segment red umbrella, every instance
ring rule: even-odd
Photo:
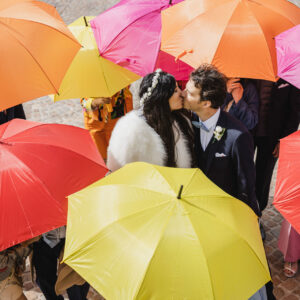
[[[291,224],[300,234],[300,163],[300,159],[299,155],[300,151],[300,130],[280,140],[280,147],[278,167],[274,200],[273,204],[277,209]]]
[[[0,126],[0,251],[21,242],[66,224],[67,208],[67,201],[66,196],[74,193],[103,177],[107,171],[105,164],[90,136],[88,131],[80,128],[67,125],[55,124],[42,124],[19,119],[15,119]]]

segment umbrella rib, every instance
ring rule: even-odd
[[[17,192],[17,188],[16,190],[15,185],[13,185],[13,187],[15,191],[19,205],[21,208],[25,219],[27,224],[27,227],[30,231],[32,237],[34,237],[40,234],[42,234],[45,232],[39,232],[35,234],[33,232],[28,219],[25,212],[24,206],[23,206],[21,201],[20,200],[19,195]],[[49,194],[49,196],[55,200],[57,203],[56,199],[55,199],[47,188],[45,188],[45,192]],[[34,174],[30,168],[25,164],[24,164],[30,172],[32,174]],[[41,182],[42,182],[44,187],[46,187],[42,181],[38,177],[34,176],[36,178]],[[8,174],[11,180],[11,182],[14,182],[9,172],[8,173]],[[16,242],[19,243],[25,240],[18,239]],[[52,230],[57,228],[59,227],[54,227],[49,230]],[[17,243],[9,244],[12,246],[16,244]]]
[[[76,38],[73,38],[73,34],[71,32],[71,36],[63,32],[52,26],[47,24],[40,21],[27,19],[21,18],[8,17],[8,19],[18,20],[27,22],[32,23],[41,24],[39,25],[45,26],[53,30],[58,32],[63,35],[67,37],[76,43],[80,45],[77,40]],[[55,20],[55,22],[61,23],[64,27],[65,25],[67,29],[68,27],[64,24],[63,20],[57,19],[43,9],[39,8],[42,12],[47,14],[50,18]],[[10,27],[6,24],[2,22],[0,23],[2,23],[9,28]],[[0,19],[2,18],[6,18],[4,17],[0,17]]]
[[[41,182],[44,187],[45,187],[45,191],[49,194],[50,197],[54,199],[57,204],[59,204],[59,202],[57,200],[52,194],[47,187],[47,185],[42,181],[40,177],[38,177],[28,165],[14,153],[12,152],[9,153],[12,154],[17,159],[25,165],[23,166],[27,166],[26,167],[34,177],[35,178],[40,182]],[[23,152],[24,154],[24,151]]]
[[[277,14],[281,16],[282,16],[282,14],[275,10],[273,7],[269,6],[263,6],[270,10],[274,12],[273,13]],[[247,1],[252,2],[260,6],[263,5],[257,1],[253,0],[249,0]],[[288,13],[285,17],[292,23],[295,25],[298,25],[292,21],[289,17],[289,15]],[[287,1],[285,5],[293,5],[292,3],[288,2]]]
[[[74,155],[78,156],[83,157],[87,160],[98,166],[99,166],[99,164],[88,157],[82,155],[70,149],[61,147],[56,145],[45,144],[33,143],[24,143],[23,141],[23,144],[39,145],[41,146],[57,148],[72,152]],[[18,158],[21,161],[31,170],[24,161]],[[70,195],[66,195],[65,197],[69,196]],[[30,151],[29,153],[32,155],[32,154]],[[17,158],[18,156],[14,154]],[[40,158],[39,156],[36,157]],[[97,179],[99,180],[102,178]],[[105,168],[104,165],[103,168]],[[43,184],[45,184],[44,181]],[[24,149],[23,152],[24,154]],[[42,182],[41,179],[40,181]]]
[[[178,191],[178,190],[175,191],[172,187],[167,179],[164,175],[160,173],[159,169],[161,166],[151,164],[151,167],[157,171],[157,172],[160,176],[161,177],[162,177],[167,184],[174,193],[174,196],[177,197]],[[188,184],[186,188],[184,184],[184,191],[188,187],[191,182],[191,181],[198,169],[196,169],[195,167],[194,172],[191,177]]]
[[[251,251],[257,259],[263,268],[264,269],[265,269],[263,264],[262,262],[255,251],[254,251],[252,247],[248,242],[248,241],[241,236],[235,229],[217,218],[215,214],[209,213],[209,215],[213,217],[217,223],[219,223],[223,226],[225,226],[235,233],[240,239],[243,243],[246,243],[251,250]],[[198,207],[200,209],[205,212],[207,212],[206,211],[193,204],[192,204],[187,201],[184,201],[187,203],[192,206]],[[190,221],[195,231],[195,228],[191,219],[189,218]]]
[[[256,16],[253,12],[250,6],[248,4],[249,10],[256,21],[260,30],[261,30],[264,41],[265,39],[265,44],[266,44],[269,51],[268,52],[269,60],[272,62],[272,58],[270,53],[271,49],[270,49],[263,30],[261,25],[259,21],[256,17]],[[272,63],[271,63],[272,68],[274,73],[274,78],[277,74],[277,72],[278,71],[274,70],[274,67]],[[281,15],[279,13],[274,11],[274,13],[279,14],[277,15]],[[271,10],[270,7],[269,9]],[[255,2],[254,0],[253,2]],[[277,62],[276,63],[277,65]]]
[[[194,177],[195,177],[199,169],[195,168],[194,171],[194,172],[189,180],[188,184],[185,186],[184,187],[185,192],[187,189],[188,191],[188,189],[192,182]]]
[[[212,62],[213,63],[214,58],[219,49],[223,36],[223,35],[231,20],[233,16],[235,10],[236,10],[238,3],[233,10],[231,14],[231,16],[228,20],[226,24],[226,26],[224,26],[225,29],[221,35],[220,39],[219,40],[218,45],[215,50],[213,57]]]
[[[24,144],[37,145],[41,146],[57,148],[72,152],[73,153],[78,156],[83,157],[87,160],[94,163],[95,164],[99,166],[99,163],[96,162],[90,158],[79,153],[74,151],[74,150],[67,148],[62,147],[58,145],[54,145],[41,143],[35,142],[36,143],[28,142],[13,142],[16,144]],[[105,166],[103,166],[103,168],[108,168]],[[99,179],[101,179],[100,177]]]
[[[162,232],[152,256],[146,268],[145,269],[144,275],[141,277],[142,279],[140,283],[138,288],[137,289],[134,299],[136,299],[145,280],[147,271],[149,268],[155,256],[155,253],[157,249],[158,248],[163,236],[164,236],[165,228],[166,228],[173,213],[175,208],[175,204],[172,210],[169,215],[168,219],[167,219],[163,228],[161,232]]]
[[[208,14],[210,11],[211,10],[215,9],[213,8],[210,9],[206,11],[201,12],[203,13],[197,15],[181,27],[180,29],[173,33],[173,35],[168,38],[165,42],[166,44],[170,39],[174,38],[172,37],[178,33],[176,32],[183,30],[184,28],[188,26],[193,22],[200,16],[206,14]],[[226,27],[224,28],[226,28],[229,22],[228,20]],[[222,4],[219,6],[225,5],[227,4]],[[236,8],[235,6],[234,11]],[[231,19],[230,17],[229,20]]]
[[[155,251],[151,258],[145,270],[144,274],[143,279],[140,284],[136,294],[134,298],[135,300],[138,295],[142,285],[145,280],[145,275],[150,266],[153,259],[154,259],[155,253]],[[194,230],[195,236],[197,236],[197,234],[193,225],[190,219],[191,218],[188,218],[191,225]],[[163,235],[162,235],[159,240],[157,244],[156,250],[157,250],[161,241]],[[209,268],[207,268],[210,279],[210,282],[212,282],[212,278],[210,273]],[[199,245],[202,250],[203,254],[204,253],[203,249],[199,240],[198,238],[197,240]],[[168,221],[169,221],[170,218],[175,208],[175,205],[171,213],[170,214]],[[211,285],[212,295],[213,293],[213,298],[215,298],[214,292],[212,287]],[[167,226],[168,222],[167,223],[166,221],[165,227]],[[207,262],[206,258],[204,255],[206,262]]]
[[[208,267],[208,264],[207,260],[206,255],[203,255],[204,258],[205,258],[207,269],[208,274],[210,279],[210,283],[212,283],[212,276],[210,271]],[[193,223],[189,217],[187,217],[187,218],[193,229],[195,236],[198,237],[196,230]],[[200,248],[201,248],[203,254],[205,253],[201,244],[199,238],[197,238],[198,243]],[[213,295],[213,299],[215,299],[215,295],[214,290],[212,284],[210,284],[212,293]],[[186,211],[185,207],[183,205],[184,210]],[[210,214],[212,215],[211,212]]]
[[[85,242],[78,246],[77,249],[80,248],[80,249],[90,244],[91,240],[95,239],[96,240],[101,232],[102,232],[109,227],[119,222],[135,216],[141,213],[142,212],[155,208],[166,205],[168,201],[163,201],[165,202],[149,207],[144,209],[129,215],[123,217],[115,220],[112,222],[106,225],[98,232],[92,236],[88,238]],[[64,258],[63,262],[75,256],[74,252],[67,257],[64,257]],[[67,229],[67,233],[66,240],[68,237],[68,231]],[[67,227],[68,229],[68,226]]]
[[[79,46],[79,49],[83,46],[78,42],[76,38],[73,38],[71,37],[67,34],[61,31],[56,28],[41,22],[30,20],[24,20],[32,23],[37,23],[41,25],[42,26],[48,27],[49,28],[54,31],[55,31],[71,40],[72,41]],[[71,34],[72,36],[72,33]]]
[[[12,35],[11,36],[27,51],[36,63],[50,83],[54,89],[57,94],[59,92],[54,85],[46,73],[43,68],[39,63],[34,57],[24,44],[18,39]],[[75,38],[75,40],[68,35],[62,32],[55,28],[43,23],[29,20],[25,20],[29,22],[39,23],[40,25],[48,27],[52,30],[57,31],[58,33],[63,35],[71,40],[80,47],[81,46]],[[3,22],[1,21],[1,17],[0,19],[0,23],[6,27],[9,30],[18,34],[19,34],[15,29],[9,26]]]
[[[151,166],[150,164],[151,168],[153,168],[158,174],[167,184],[174,193],[174,197],[178,196],[177,195],[177,192],[179,191],[174,191],[174,190],[171,186],[169,182],[167,181],[166,177],[161,174],[157,167],[161,167],[160,166],[151,164]]]
[[[141,19],[142,18],[149,14],[157,11],[161,12],[161,9],[156,9],[150,12],[146,12],[148,13],[144,14],[138,18],[136,19],[128,25],[117,34],[111,41],[103,50],[101,54],[99,49],[98,47],[99,53],[102,57],[103,54],[113,43],[126,29],[134,23]]]
[[[196,205],[195,204],[191,203],[185,199],[183,198],[182,197],[181,201],[187,203],[188,205],[198,209],[205,213],[206,213],[214,217],[216,217],[216,215],[209,211]],[[211,196],[212,199],[215,196]],[[207,198],[210,198],[206,196],[204,196]]]
[[[94,189],[111,186],[115,187],[118,186],[122,186],[131,187],[135,189],[140,189],[144,191],[148,191],[152,193],[155,193],[161,195],[165,197],[167,196],[171,197],[175,197],[174,200],[177,196],[178,190],[175,194],[175,190],[173,195],[160,192],[156,191],[158,190],[153,189],[153,190],[148,187],[144,187],[142,188],[139,186],[134,184],[126,183],[115,183],[113,184],[108,184],[91,187]],[[212,213],[192,203],[183,198],[186,198],[184,195],[183,194],[180,200],[183,201],[192,206],[202,210],[207,213],[212,214]],[[230,195],[226,196],[222,196],[215,194],[217,195],[205,195],[205,199],[206,198],[230,198]],[[189,195],[187,198],[198,197],[204,197],[204,196],[200,196],[196,194],[194,195]],[[187,185],[187,187],[184,186],[183,190],[187,190],[187,189],[189,185]],[[173,193],[173,189],[171,189],[172,191]],[[163,177],[164,179],[166,178],[164,177]]]
[[[196,195],[190,195],[189,197],[185,197],[180,200],[182,201],[193,207],[198,209],[212,216],[217,219],[216,214],[213,213],[195,204],[188,201],[188,198],[196,197],[200,197]],[[207,198],[205,199],[212,198],[212,199],[219,198],[224,199],[231,198],[229,194],[229,196],[211,195],[208,195],[204,197]],[[237,199],[242,204],[248,207],[249,209],[249,206],[243,202]],[[202,195],[201,197],[203,197]],[[235,199],[234,197],[233,199]],[[252,209],[251,210],[252,212]]]
[[[40,123],[36,122],[35,126],[27,128],[14,134],[15,135],[12,135],[6,138],[4,138],[4,142],[6,140],[8,140],[13,137],[18,137],[18,136],[23,134],[23,133],[34,129],[35,128],[43,126],[53,126],[51,125],[59,126],[65,126],[63,127],[67,126],[68,127],[72,125],[63,124],[53,123]],[[3,134],[3,136],[6,130],[7,130],[9,126],[8,125]],[[8,123],[9,125],[13,123]]]
[[[160,35],[160,40],[157,44],[155,50],[156,56],[154,60],[153,61],[152,66],[152,70],[154,69],[157,59],[160,48],[161,42],[161,32],[160,30],[159,37]],[[148,22],[147,26],[143,31],[147,33],[148,33],[149,30],[148,29],[152,27],[153,23],[152,21],[152,23]],[[140,42],[135,45],[136,50],[138,47],[139,49],[139,45],[143,42],[142,41],[138,41]],[[156,11],[156,10],[152,12],[150,13],[152,13]],[[159,12],[160,14],[162,13],[160,12]],[[144,34],[145,36],[145,33]]]
[[[108,82],[105,75],[104,70],[104,68],[102,68],[104,67],[100,68],[104,79],[106,85],[108,89],[110,94],[111,94],[110,88],[108,84]],[[98,56],[98,60],[99,59],[102,66],[103,66],[103,65],[101,61],[101,59],[105,59],[104,57],[100,56]]]
[[[47,144],[35,142],[24,142],[20,141],[20,142],[13,141],[14,144],[27,144],[36,145],[40,145],[48,147],[56,147],[58,148],[67,150],[77,155],[82,156],[84,156],[80,154],[71,149],[67,148],[64,148],[58,145]],[[23,134],[23,133],[32,129],[32,127],[26,129],[21,132],[19,132],[12,136],[5,139],[3,140],[5,141],[9,140],[12,137],[18,137],[18,136]],[[43,124],[41,123],[34,127],[34,128],[40,126],[48,126],[52,124]],[[88,157],[84,157],[88,160],[98,165],[100,165]],[[55,125],[64,126],[68,126],[70,125],[60,124],[56,124]]]
[[[175,197],[176,199],[177,194],[168,194],[164,192],[160,192],[154,189],[153,190],[148,187],[141,187],[138,185],[127,183],[118,183],[114,184],[109,184],[101,185],[93,187],[94,188],[109,187],[109,186],[116,187],[116,186],[123,187],[123,186],[127,187],[131,187],[138,190],[149,191],[149,192],[164,196],[165,197]],[[173,190],[172,191],[173,193]]]
[[[33,236],[33,233],[28,219],[25,213],[25,210],[23,206],[21,201],[20,200],[18,192],[17,194],[17,189],[16,189],[14,184],[13,183],[13,187],[15,191],[15,193],[17,196],[18,202],[22,210],[24,218],[25,218],[27,225],[30,231],[32,236]],[[12,178],[9,172],[8,173],[8,174],[10,178],[11,182],[15,182],[12,179]]]
[[[26,129],[16,133],[15,134],[10,136],[3,139],[4,141],[16,136],[17,136],[24,133],[25,132],[30,130],[36,127],[37,127],[45,125],[49,125],[50,124],[40,123],[36,123],[36,126],[27,128]],[[9,125],[5,128],[5,132],[4,130],[2,137],[5,133],[7,129],[8,131],[8,127],[13,123],[9,122],[7,124]],[[58,124],[61,125],[63,124]],[[56,125],[58,125],[57,123]]]
[[[58,92],[58,91],[46,73],[43,68],[32,54],[28,48],[18,39],[12,35],[10,36],[13,37],[26,51],[31,57],[38,66],[39,68],[50,83],[51,85],[54,89],[57,94]],[[7,25],[1,21],[1,19],[0,18],[0,23],[7,27],[10,30],[16,33],[19,33],[12,28],[11,28]]]

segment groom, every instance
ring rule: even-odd
[[[249,205],[258,216],[261,215],[255,193],[255,168],[253,160],[254,152],[252,137],[242,123],[230,115],[226,112],[219,110],[226,96],[226,78],[214,66],[205,64],[200,67],[191,73],[190,78],[186,86],[185,95],[184,107],[193,111],[194,113],[193,123],[195,131],[195,150],[197,158],[198,166],[206,176],[227,193]]]

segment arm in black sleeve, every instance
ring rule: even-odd
[[[234,102],[230,110],[230,113],[242,122],[246,127],[249,130],[253,129],[257,124],[258,123],[259,103],[259,99],[257,91],[255,87],[252,83],[249,83],[244,90],[243,96],[237,104]]]
[[[290,90],[288,96],[288,100],[286,105],[288,105],[288,113],[286,117],[283,129],[281,134],[281,138],[285,137],[294,132],[298,129],[299,124],[300,120],[300,89],[297,88],[291,85]]]
[[[20,104],[14,107],[14,118],[26,119],[25,113],[23,108],[22,104]]]

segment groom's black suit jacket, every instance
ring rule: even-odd
[[[255,168],[253,159],[254,151],[253,141],[252,137],[242,123],[227,113],[221,110],[217,125],[226,129],[224,134],[219,141],[212,137],[205,151],[203,151],[200,140],[200,129],[194,127],[195,131],[195,150],[197,158],[198,167],[203,171],[206,176],[227,193],[249,205],[259,217],[261,214],[258,205],[255,192]],[[198,116],[194,114],[193,119],[199,121]]]

